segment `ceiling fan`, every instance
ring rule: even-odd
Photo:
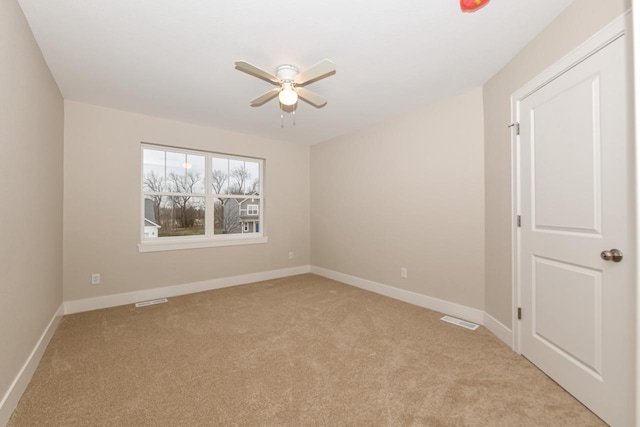
[[[239,70],[269,82],[279,87],[273,89],[254,99],[249,103],[253,107],[259,107],[277,96],[282,105],[288,107],[294,106],[299,98],[318,108],[324,107],[327,103],[326,99],[303,87],[328,76],[335,74],[335,65],[331,60],[325,59],[300,74],[299,69],[292,65],[287,64],[279,65],[276,69],[275,75],[259,68],[245,61],[241,60],[235,62],[235,67]]]

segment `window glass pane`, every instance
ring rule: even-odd
[[[212,161],[213,162],[212,183],[212,188],[213,194],[228,194],[228,175],[229,163],[228,159],[214,157]]]
[[[165,191],[165,152],[159,150],[143,149],[143,191],[147,191],[160,192]]]
[[[256,162],[252,162],[237,160],[229,160],[229,194],[244,195],[258,193],[259,191],[259,164]]]
[[[213,194],[223,194],[246,195],[251,194],[260,195],[260,164],[259,162],[213,157],[212,187]]]
[[[253,162],[247,161],[245,163],[245,167],[248,173],[249,181],[249,185],[247,189],[248,191],[244,194],[255,194],[260,195],[260,164],[257,162]]]
[[[183,196],[166,196],[160,204],[159,213],[159,224],[161,228],[158,231],[158,237],[180,236],[205,235],[205,197]]]
[[[247,172],[244,166],[245,162],[236,160],[229,160],[229,194],[244,194],[247,178]]]
[[[240,208],[239,199],[229,198],[214,198],[214,234],[233,234],[242,233],[242,222],[240,216]]]
[[[159,238],[159,231],[161,227],[160,222],[160,213],[163,202],[164,196],[145,196],[144,213],[144,239],[153,238]]]
[[[216,198],[214,204],[214,234],[227,234],[254,233],[259,231],[259,218],[258,213],[259,205],[254,204],[260,200],[258,199]]]
[[[182,153],[166,152],[166,169],[167,185],[168,191],[174,192],[178,192],[177,183],[181,178],[185,176],[186,172],[186,168],[184,166],[186,163],[186,154]]]
[[[186,165],[187,169],[187,176],[191,176],[194,184],[192,192],[194,193],[203,194],[205,190],[205,156],[189,154],[187,156],[187,161]]]
[[[171,192],[188,193],[195,193],[200,194],[204,193],[204,156],[188,155],[183,153],[167,152],[166,158],[167,166],[167,186]]]

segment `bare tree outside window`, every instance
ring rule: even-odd
[[[251,176],[249,171],[246,168],[244,164],[242,164],[231,171],[231,177],[230,194],[246,194],[246,189],[247,183],[250,179]]]
[[[216,198],[214,202],[214,220],[215,234],[235,234],[241,232],[242,223],[238,204],[236,199],[224,198]]]
[[[261,186],[262,160],[202,152],[182,150],[165,150],[158,146],[143,145],[143,161],[142,190],[144,201],[144,227],[143,240],[162,237],[203,235],[207,238],[213,239],[217,235],[231,235],[251,233],[261,235],[262,208],[256,210],[256,206],[262,206]]]
[[[173,204],[178,212],[178,220],[180,228],[194,228],[195,222],[198,215],[198,211],[191,201],[194,196],[190,195],[186,195],[182,196],[176,196],[172,197]],[[173,172],[169,174],[168,179],[179,194],[180,193],[193,194],[195,187],[199,185],[201,181],[200,173],[189,171],[183,175],[179,175]]]
[[[250,232],[255,233],[259,228],[255,217],[251,219],[251,226],[247,224],[249,213],[247,203],[259,203],[260,181],[260,166],[258,162],[224,158],[220,157],[213,160],[214,171],[212,177],[212,187],[216,196],[214,212],[214,234],[234,234]],[[231,196],[244,196],[242,197],[229,197]]]

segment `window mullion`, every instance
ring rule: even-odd
[[[206,176],[205,181],[205,236],[208,238],[213,238],[214,234],[214,206],[212,192],[213,194],[212,187],[213,159],[212,154],[207,154],[206,158],[205,171]]]
[[[260,196],[258,200],[259,202],[259,209],[258,222],[261,230],[263,234],[265,233],[264,206],[263,200],[265,180],[264,182],[264,162],[261,160],[259,163],[259,194]]]

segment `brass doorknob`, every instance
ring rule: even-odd
[[[612,249],[608,251],[606,250],[601,252],[601,258],[606,261],[620,262],[623,258],[623,255],[621,251],[617,249]]]

